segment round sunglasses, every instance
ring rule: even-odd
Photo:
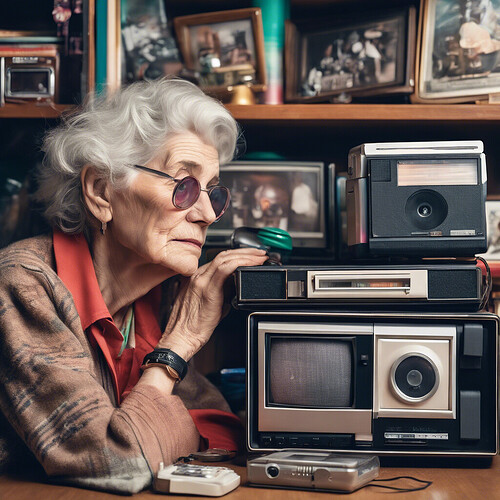
[[[218,185],[210,187],[206,189],[201,188],[199,181],[194,176],[187,176],[181,179],[177,179],[163,172],[138,165],[131,165],[132,167],[161,177],[167,178],[176,182],[176,186],[173,191],[172,198],[173,205],[177,208],[182,210],[187,209],[194,205],[197,201],[202,191],[208,194],[212,207],[216,216],[215,222],[217,222],[223,215],[230,203],[230,193],[227,187]]]

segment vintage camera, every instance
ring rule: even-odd
[[[485,208],[486,194],[486,163],[482,141],[442,141],[436,142],[381,143],[362,144],[350,150],[348,160],[348,175],[346,186],[348,246],[355,256],[388,256],[453,257],[472,256],[486,251],[487,244]]]
[[[27,103],[50,102],[57,103],[59,91],[59,52],[56,45],[32,45],[20,46],[0,45],[0,105],[10,102]]]
[[[379,455],[478,456],[491,457],[498,452],[497,372],[499,317],[490,313],[426,313],[299,311],[260,311],[248,315],[247,378],[247,444],[250,451],[267,452],[292,448],[369,453]]]

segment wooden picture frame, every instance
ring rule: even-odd
[[[228,95],[228,88],[244,83],[257,92],[265,90],[266,84],[266,77],[263,28],[260,8],[247,8],[240,9],[214,12],[178,17],[174,18],[174,26],[179,46],[186,68],[195,72],[198,78],[198,84],[205,92],[217,95]]]
[[[471,102],[489,99],[491,95],[500,94],[500,34],[491,32],[491,20],[496,18],[495,27],[500,19],[500,0],[490,0],[486,6],[474,8],[474,2],[466,9],[466,3],[459,0],[421,0],[417,65],[417,84],[414,102],[445,103]]]
[[[414,67],[416,44],[416,12],[413,6],[402,9],[397,9],[371,15],[364,14],[354,21],[350,18],[336,18],[328,22],[300,23],[286,22],[285,33],[285,101],[300,103],[328,101],[341,102],[350,102],[352,96],[369,96],[385,94],[411,94],[414,90]]]

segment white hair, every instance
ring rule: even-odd
[[[233,159],[239,135],[238,125],[221,103],[205,94],[195,85],[185,80],[166,77],[158,80],[135,82],[107,96],[89,95],[82,107],[77,113],[62,118],[62,123],[45,136],[42,148],[45,156],[38,174],[39,186],[36,197],[45,207],[44,215],[50,224],[68,233],[84,233],[89,236],[92,223],[84,204],[82,195],[80,175],[84,166],[91,165],[116,188],[125,187],[136,173],[126,166],[138,164],[145,165],[156,156],[169,136],[189,131],[194,133],[218,151],[220,165]]]

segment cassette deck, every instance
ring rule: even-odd
[[[444,263],[436,263],[367,265],[303,266],[294,265],[242,267],[237,269],[236,276],[237,305],[241,308],[256,306],[261,307],[276,307],[305,305],[310,306],[323,306],[327,305],[346,306],[354,304],[374,305],[378,308],[392,308],[400,306],[423,306],[427,309],[437,307],[445,309],[458,307],[467,310],[478,310],[482,300],[482,272],[475,261],[449,261]]]

